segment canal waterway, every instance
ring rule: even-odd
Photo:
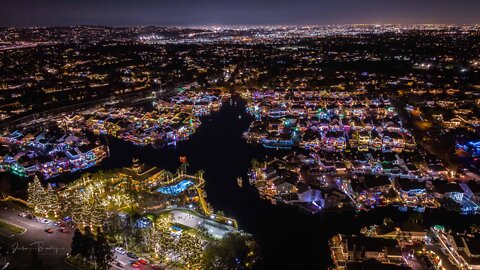
[[[109,139],[111,157],[104,160],[100,166],[95,167],[92,171],[110,169],[131,165],[132,158],[139,158],[141,162],[170,170],[174,172],[179,165],[179,156],[186,156],[189,164],[189,171],[193,173],[202,168],[205,172],[207,199],[215,210],[223,211],[226,215],[237,219],[240,228],[254,236],[260,245],[263,259],[256,265],[256,269],[326,269],[331,265],[330,252],[328,248],[328,239],[335,234],[357,234],[363,226],[382,222],[385,217],[389,217],[396,221],[406,221],[411,213],[403,213],[394,208],[378,208],[368,212],[356,213],[352,211],[344,212],[332,212],[320,214],[312,214],[297,207],[279,204],[273,205],[268,201],[260,198],[256,190],[247,184],[242,188],[238,187],[236,179],[241,175],[245,180],[252,158],[262,160],[267,155],[281,155],[289,152],[284,150],[279,151],[248,144],[241,138],[242,134],[248,127],[252,119],[245,111],[245,101],[235,96],[235,103],[226,102],[220,111],[203,118],[203,124],[189,140],[180,143],[174,148],[156,149],[150,146],[144,147],[135,146],[129,143],[114,139]],[[436,210],[425,213],[424,218],[425,225],[443,224],[453,229],[462,231],[472,223],[479,222],[477,217],[460,215]],[[56,180],[65,182],[78,176],[70,175]]]

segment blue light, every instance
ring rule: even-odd
[[[135,224],[136,227],[139,228],[146,228],[151,227],[152,223],[150,220],[144,217],[143,217],[139,219],[138,219]]]
[[[193,182],[189,180],[182,180],[182,181],[175,185],[171,186],[162,187],[158,189],[157,188],[157,192],[173,196],[176,196],[181,193],[193,184]]]

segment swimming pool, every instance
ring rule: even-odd
[[[157,188],[157,192],[173,196],[176,196],[185,190],[189,187],[193,185],[193,182],[189,180],[182,180],[182,181],[178,183],[175,185],[162,187],[158,189]]]

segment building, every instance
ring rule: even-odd
[[[350,262],[361,262],[373,259],[383,263],[400,264],[405,262],[403,258],[401,249],[397,240],[393,239],[378,238],[361,236],[353,236],[337,235],[341,248],[342,257],[345,260],[343,264]]]
[[[466,269],[476,270],[480,269],[480,239],[478,239],[478,236],[454,235],[448,235],[449,242],[451,243],[452,247],[458,254],[461,258],[461,261],[466,265]]]

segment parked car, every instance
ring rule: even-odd
[[[64,227],[60,227],[59,229],[58,227],[58,231],[64,233],[68,232],[66,231],[68,230]]]
[[[149,261],[147,259],[143,258],[139,258],[137,262],[139,262],[141,264],[145,265],[149,263]]]
[[[50,220],[42,218],[40,218],[39,221],[40,223],[45,224],[49,224],[50,222]]]
[[[126,254],[126,250],[121,247],[115,247],[115,252],[116,252],[123,255]]]
[[[138,258],[138,256],[131,252],[127,252],[126,255],[130,258],[137,260]]]
[[[121,268],[123,268],[128,264],[122,261],[117,261],[116,263],[116,267],[117,266]]]

